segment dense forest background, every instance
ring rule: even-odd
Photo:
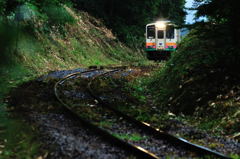
[[[76,7],[82,9],[103,20],[108,27],[112,28],[113,32],[117,35],[120,40],[123,41],[130,46],[141,49],[144,45],[143,41],[145,37],[144,35],[145,29],[145,25],[149,23],[154,22],[160,19],[165,19],[170,20],[174,22],[179,25],[184,24],[185,14],[184,8],[185,0],[141,0],[143,1],[135,0],[123,0],[119,1],[113,0],[87,0],[89,1],[83,0],[73,0]]]

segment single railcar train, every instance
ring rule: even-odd
[[[146,47],[147,57],[150,59],[156,58],[164,56],[165,57],[169,56],[171,52],[176,50],[177,46],[177,44],[180,40],[180,29],[177,29],[175,25],[169,21],[157,21],[157,22],[149,24],[146,25]]]

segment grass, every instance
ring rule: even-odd
[[[114,133],[113,135],[116,137],[121,139],[124,140],[138,141],[143,140],[147,138],[146,136],[141,136],[141,135],[136,133],[132,134],[118,134]]]

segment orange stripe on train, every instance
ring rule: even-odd
[[[146,43],[147,46],[151,46],[156,45],[156,43]]]
[[[167,46],[175,46],[177,44],[175,43],[166,43]]]

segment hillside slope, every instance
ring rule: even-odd
[[[24,64],[29,67],[33,67],[33,69],[39,71],[43,69],[46,71],[58,69],[66,69],[83,66],[90,65],[118,64],[126,62],[135,62],[139,61],[142,57],[139,58],[139,54],[128,48],[118,41],[111,31],[106,28],[102,23],[102,22],[98,20],[84,12],[80,12],[76,13],[71,8],[64,7],[69,14],[74,18],[75,22],[72,24],[66,24],[62,27],[55,26],[53,25],[47,33],[40,28],[44,28],[44,23],[39,22],[34,24],[34,28],[37,28],[34,31],[35,37],[20,37],[22,38],[19,42],[18,48],[21,56],[24,60]],[[31,48],[29,48],[29,43],[31,43]]]
[[[66,6],[51,7],[45,14],[41,13],[30,5],[27,4],[20,7],[24,7],[22,18],[16,20],[16,17],[21,17],[21,12],[15,14],[15,17],[10,17],[10,28],[1,29],[0,35],[5,34],[4,32],[12,32],[10,39],[12,42],[7,43],[8,48],[2,49],[5,53],[1,54],[1,62],[0,75],[4,78],[0,85],[11,85],[33,77],[41,75],[47,72],[55,70],[70,69],[82,67],[87,67],[91,65],[120,65],[130,63],[137,63],[145,61],[143,54],[127,47],[122,43],[112,34],[111,30],[107,29],[101,21],[91,16],[87,12],[76,11]],[[29,12],[32,13],[29,18],[24,14]],[[52,11],[49,14],[48,11]]]

